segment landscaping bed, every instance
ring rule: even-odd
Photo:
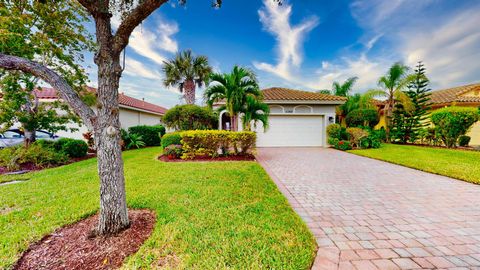
[[[5,167],[1,166],[0,167],[0,175],[10,174],[14,174],[20,172],[26,172],[37,171],[45,169],[57,167],[65,165],[96,157],[96,153],[88,153],[87,156],[76,158],[70,158],[66,163],[62,164],[57,164],[45,166],[39,166],[31,162],[19,164],[19,169],[12,171]],[[2,182],[0,179],[0,183]]]
[[[151,235],[137,251],[124,259],[122,267],[126,269],[176,268],[185,269],[309,269],[314,259],[316,247],[314,238],[302,220],[293,210],[263,169],[255,162],[158,162],[157,157],[162,148],[153,147],[124,152],[127,203],[130,208],[150,209],[156,214],[156,221]],[[98,212],[99,195],[96,162],[94,158],[63,166],[25,174],[30,180],[23,183],[0,186],[0,265],[0,269],[10,269],[32,243],[36,243],[59,228],[74,223]],[[0,175],[0,181],[7,177]]]
[[[130,227],[116,235],[105,237],[90,237],[93,227],[98,223],[98,214],[62,228],[58,229],[53,233],[44,237],[38,242],[32,245],[28,249],[14,266],[14,270],[33,269],[111,269],[120,267],[126,257],[136,252],[152,232],[155,222],[155,215],[151,211],[145,210],[129,210]]]
[[[255,160],[255,156],[250,154],[244,155],[237,155],[219,156],[215,157],[203,156],[196,156],[195,158],[186,160],[174,156],[170,156],[164,155],[163,154],[158,157],[158,160],[166,162],[208,162],[229,161],[251,161]]]
[[[351,150],[350,153],[385,161],[424,171],[455,178],[480,185],[480,151],[469,151],[453,149],[438,148],[422,146],[387,144],[383,144],[381,148],[377,149]]]

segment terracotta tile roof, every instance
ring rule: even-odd
[[[442,90],[432,91],[431,98],[432,103],[437,104],[446,104],[455,102],[456,103],[480,103],[480,96],[462,96],[464,93],[472,91],[480,91],[480,83],[476,83],[478,84],[473,84],[456,87]]]
[[[342,102],[346,101],[346,98],[338,96],[318,93],[306,91],[283,88],[277,87],[273,87],[262,90],[263,95],[265,101],[313,101]]]
[[[128,96],[120,92],[119,97],[119,104],[122,105],[138,109],[143,110],[157,114],[164,114],[168,110],[165,108],[157,105],[141,100]],[[40,99],[56,99],[58,98],[56,90],[52,88],[42,87],[41,90],[35,90],[36,95]],[[95,92],[97,90],[91,87],[87,87],[87,91]]]

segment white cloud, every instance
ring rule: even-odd
[[[163,76],[157,71],[156,71],[150,67],[145,66],[144,64],[136,60],[129,57],[127,57],[125,63],[125,68],[124,73],[133,76],[141,77],[149,79],[159,79]]]
[[[371,1],[357,0],[351,6],[351,12],[358,22],[365,30],[365,37],[382,34],[389,44],[388,50],[399,59],[391,61],[401,60],[409,66],[414,66],[417,61],[423,61],[427,69],[427,74],[431,80],[433,88],[448,87],[474,82],[478,82],[480,73],[480,29],[479,25],[480,19],[480,5],[476,4],[472,5],[455,6],[441,12],[434,10],[435,5],[442,4],[437,0],[414,1],[402,0],[389,1],[375,0]],[[446,5],[449,1],[443,1]]]
[[[401,47],[406,63],[413,65],[420,60],[424,61],[431,78],[435,84],[441,87],[449,87],[455,84],[474,82],[479,80],[480,70],[480,8],[465,11],[458,14],[445,23],[436,27],[430,31],[420,31],[417,33],[406,33],[400,37],[404,40]]]
[[[160,22],[154,32],[147,29],[137,28],[132,32],[129,43],[129,47],[133,49],[138,54],[160,65],[162,65],[166,58],[163,52],[174,53],[178,51],[178,42],[171,37],[179,31],[178,25],[175,23]]]
[[[319,21],[317,17],[311,17],[306,19],[298,25],[292,26],[290,22],[290,19],[292,11],[292,6],[287,4],[280,6],[269,0],[264,0],[264,6],[258,12],[261,21],[265,30],[274,35],[277,41],[277,63],[276,65],[260,62],[253,62],[255,68],[274,74],[285,79],[293,79],[292,68],[298,68],[301,64],[303,60],[302,49],[306,35],[314,28],[318,25]]]

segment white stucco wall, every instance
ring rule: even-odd
[[[161,116],[145,112],[130,109],[122,107],[121,106],[119,116],[122,129],[127,129],[132,126],[141,125],[156,125],[161,124]],[[85,125],[80,126],[75,124],[73,125],[68,125],[68,127],[73,127],[79,130],[74,132],[60,131],[56,133],[58,136],[79,139],[84,139],[82,134],[87,132],[88,130]]]

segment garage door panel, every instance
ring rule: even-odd
[[[323,142],[323,116],[317,116],[275,115],[271,115],[269,118],[269,128],[264,134],[263,127],[259,126],[257,129],[257,145],[260,147],[276,147],[289,146],[293,147],[298,146],[322,146]]]

